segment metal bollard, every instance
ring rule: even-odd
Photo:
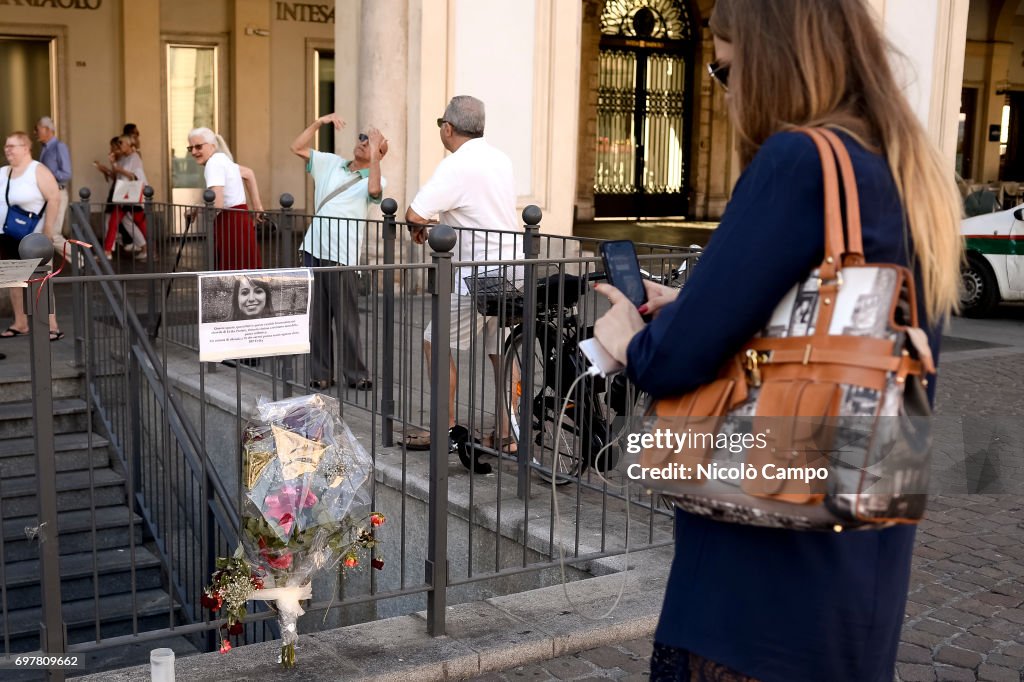
[[[432,314],[431,375],[434,379],[431,391],[430,414],[430,433],[431,437],[430,458],[427,556],[425,568],[425,582],[432,585],[427,597],[427,616],[428,634],[435,636],[445,635],[446,592],[448,582],[447,537],[449,396],[449,328],[451,323],[452,251],[457,239],[454,229],[446,225],[437,225],[431,230],[428,242],[431,248],[435,275],[431,292]]]

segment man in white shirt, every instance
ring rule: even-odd
[[[310,148],[315,134],[322,125],[332,125],[339,130],[346,124],[335,112],[316,120],[293,141],[290,151],[307,160],[306,168],[314,180],[314,217],[301,245],[304,267],[326,267],[342,265],[358,265],[361,246],[365,241],[367,211],[371,203],[380,204],[386,180],[381,175],[380,162],[387,150],[387,142],[377,128],[371,127],[359,135],[350,160]],[[311,389],[324,390],[334,383],[332,331],[340,337],[342,373],[349,387],[364,390],[372,389],[372,382],[360,351],[360,322],[357,299],[358,283],[354,271],[314,273],[314,288],[311,315]]]
[[[442,118],[437,120],[441,142],[450,155],[443,159],[428,182],[420,188],[405,215],[415,242],[426,242],[428,225],[439,222],[458,228],[482,228],[486,230],[459,230],[457,260],[478,262],[520,258],[522,228],[516,216],[516,190],[511,159],[504,153],[483,140],[485,118],[484,103],[470,96],[455,96],[449,103]],[[472,339],[483,332],[484,348],[494,367],[495,383],[500,396],[498,330],[495,318],[478,315],[464,277],[485,273],[485,268],[461,268],[456,274],[455,291],[452,295],[449,347],[468,351]],[[498,424],[488,443],[498,451],[516,452],[515,440],[509,436],[507,415],[499,408]],[[450,427],[455,425],[454,399],[457,382],[456,366],[450,355]],[[416,433],[407,437],[406,444],[410,449],[428,449],[430,434]],[[424,350],[430,364],[431,330],[429,324],[424,334]],[[492,467],[475,461],[472,469],[477,473],[489,473]]]

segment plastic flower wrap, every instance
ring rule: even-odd
[[[203,604],[212,610],[227,609],[226,635],[241,634],[248,599],[274,600],[278,611],[283,643],[281,662],[286,666],[294,665],[298,617],[305,613],[298,602],[311,598],[311,582],[315,572],[340,565],[342,570],[359,567],[361,553],[377,548],[376,528],[384,522],[383,514],[355,512],[369,500],[365,488],[372,474],[372,459],[339,417],[337,400],[327,396],[315,394],[271,402],[259,399],[254,420],[247,426],[242,443],[243,500],[240,545],[233,558],[219,560],[210,586],[204,591]],[[383,569],[383,558],[374,555],[371,566]],[[223,638],[221,652],[231,649],[227,636]]]

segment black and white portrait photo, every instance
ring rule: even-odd
[[[200,360],[209,361],[309,352],[309,316],[311,273],[305,269],[259,270],[203,275],[199,279]]]

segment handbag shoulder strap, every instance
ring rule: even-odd
[[[10,208],[9,196],[10,186],[13,180],[12,175],[13,168],[7,166],[7,181],[5,187],[5,193],[4,200],[6,205]],[[37,215],[42,215],[46,208],[48,202],[44,200],[44,202],[40,210]]]
[[[354,177],[353,177],[331,192],[328,196],[323,199],[317,207],[315,214],[319,214],[323,207],[339,194],[353,186],[362,180],[362,176],[357,172]]]
[[[855,184],[847,187],[847,230],[844,230],[843,213],[841,209],[837,164],[842,165],[836,158],[845,156],[848,163],[849,158],[844,146],[837,139],[838,149],[832,146],[821,128],[800,128],[796,131],[809,135],[819,152],[822,168],[824,191],[825,234],[823,259],[818,269],[820,306],[814,336],[827,337],[841,282],[840,272],[843,266],[843,256],[847,251],[847,233],[855,236],[851,241],[859,245],[861,241],[859,208],[851,214],[848,206],[859,203]],[[852,164],[849,179],[852,183]]]
[[[843,190],[845,198],[846,232],[846,250],[843,255],[844,259],[843,265],[859,265],[865,262],[863,251],[859,199],[854,170],[848,151],[835,132],[826,128],[821,128],[820,132],[830,144],[838,164],[843,183]]]

